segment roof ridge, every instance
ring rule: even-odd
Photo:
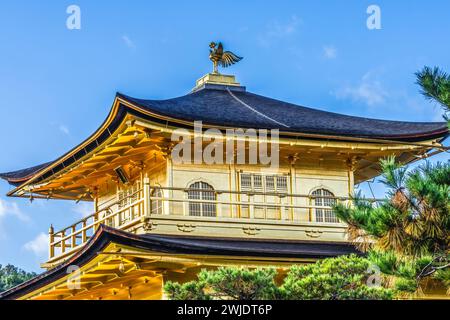
[[[257,110],[243,101],[237,97],[227,88],[227,92],[237,101],[241,104],[246,107],[252,111],[265,118],[271,121],[283,126],[287,128],[291,128],[289,126],[272,118]]]

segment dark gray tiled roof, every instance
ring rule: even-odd
[[[52,161],[53,162],[49,162],[38,165],[28,168],[10,172],[4,173],[0,173],[0,178],[10,181],[12,181],[17,178],[22,179],[27,177],[31,177],[36,173],[42,169],[54,162]]]
[[[441,134],[447,132],[447,124],[443,122],[409,122],[381,120],[350,116],[314,109],[285,102],[240,90],[228,90],[221,86],[214,86],[180,97],[166,100],[150,100],[138,99],[119,94],[123,98],[155,113],[178,119],[190,121],[202,121],[207,124],[243,128],[268,129],[279,129],[280,131],[331,135],[368,138],[376,138],[398,140],[423,140],[423,136]]]
[[[135,98],[118,93],[118,97],[139,107],[141,111],[133,109],[121,103],[118,113],[108,128],[94,141],[76,154],[54,168],[47,175],[57,172],[88,152],[92,150],[109,136],[109,132],[113,132],[128,112],[148,119],[153,117],[143,114],[143,110],[162,116],[172,118],[174,122],[181,120],[186,122],[201,121],[205,124],[237,128],[272,129],[280,129],[280,134],[287,133],[295,133],[318,134],[330,136],[366,138],[414,142],[438,138],[443,140],[449,133],[446,122],[408,122],[381,120],[350,116],[310,108],[289,103],[247,92],[244,87],[230,87],[206,84],[202,89],[178,98],[163,100],[148,100]],[[30,168],[0,174],[0,178],[7,179],[12,185],[20,185],[32,177],[36,173],[54,162],[50,162]]]

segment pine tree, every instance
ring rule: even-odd
[[[369,259],[380,267],[381,271],[396,277],[396,285],[399,290],[410,291],[416,291],[425,281],[430,276],[440,281],[449,289],[449,267],[450,259],[449,255],[450,233],[450,162],[444,164],[440,163],[433,165],[428,163],[410,171],[399,164],[391,157],[381,162],[383,174],[381,182],[387,186],[388,190],[386,201],[376,205],[359,194],[354,197],[353,205],[347,206],[340,204],[335,207],[335,211],[338,217],[348,225],[348,233],[350,240],[363,251],[367,251]]]
[[[198,275],[198,280],[193,281],[183,284],[168,282],[165,286],[165,291],[172,300],[185,300],[187,299],[194,300],[229,299],[236,300],[252,300],[275,299],[277,293],[277,289],[274,279],[277,270],[270,268],[258,269],[236,268],[228,268],[222,267],[215,270],[202,270]]]
[[[381,278],[373,284],[372,277],[383,276],[374,274],[369,260],[355,255],[324,259],[313,264],[295,265],[290,268],[281,285],[277,285],[275,278],[277,274],[276,270],[272,268],[258,268],[254,269],[230,267],[213,270],[202,270],[198,275],[198,279],[193,281],[182,284],[172,282],[168,282],[164,289],[170,299],[177,300],[208,300],[212,299],[243,300],[279,299],[288,300],[344,300],[367,299],[393,299],[394,291],[384,287]]]
[[[445,113],[444,118],[449,121],[450,126],[450,120],[448,116],[450,112],[450,75],[443,71],[437,67],[432,68],[428,67],[424,67],[422,70],[416,73],[417,80],[417,84],[421,87],[421,93],[428,99],[436,102],[443,107]]]

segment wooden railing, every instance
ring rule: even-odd
[[[142,217],[161,216],[179,216],[202,217],[213,220],[228,219],[263,220],[276,222],[276,220],[308,223],[313,222],[338,223],[337,218],[333,218],[332,207],[324,205],[315,205],[315,199],[328,200],[338,203],[347,203],[351,200],[347,197],[341,197],[319,196],[270,192],[216,190],[152,187],[146,185],[141,189],[124,199],[109,204],[104,208],[57,232],[51,227],[49,233],[50,246],[49,251],[50,260],[68,255],[81,248],[93,235],[101,223],[122,230],[128,230],[133,226],[142,221]],[[317,213],[321,214],[321,221],[317,219]],[[125,202],[127,206],[119,206]],[[203,198],[205,194],[208,199]],[[377,202],[381,200],[373,200]]]
[[[144,204],[143,190],[141,189],[119,201],[115,201],[104,208],[55,233],[51,225],[49,232],[49,258],[51,259],[57,256],[65,255],[83,246],[94,234],[98,227],[102,224],[121,229],[126,230],[128,225],[135,221],[139,220],[145,213]],[[120,206],[124,203],[128,203],[126,206]]]
[[[314,199],[331,200],[337,203],[345,203],[351,201],[350,197],[319,196],[278,192],[242,191],[216,190],[176,188],[159,187],[151,189],[150,194],[153,195],[155,190],[160,190],[164,196],[150,196],[150,207],[154,208],[156,202],[160,201],[163,205],[156,205],[162,208],[162,214],[172,214],[188,216],[192,216],[192,204],[204,205],[208,208],[209,205],[214,207],[213,217],[245,218],[256,219],[295,220],[295,210],[308,210],[308,221],[313,221],[315,212],[321,210],[328,213],[332,210],[332,206],[314,205]],[[194,193],[201,192],[214,195],[214,200],[189,198],[189,193]],[[278,212],[277,217],[267,217],[268,210],[274,210]],[[263,217],[256,215],[257,210],[267,215]],[[181,208],[175,204],[182,204]],[[376,202],[381,200],[373,200]]]

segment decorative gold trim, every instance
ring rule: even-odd
[[[305,230],[306,237],[307,236],[311,238],[320,238],[322,235],[323,233],[324,232],[318,229],[309,229]]]
[[[178,230],[186,233],[190,233],[194,231],[195,231],[196,225],[192,224],[177,224],[177,228]]]
[[[251,236],[256,235],[260,233],[261,229],[257,227],[243,227],[242,229],[244,234],[251,235]]]

